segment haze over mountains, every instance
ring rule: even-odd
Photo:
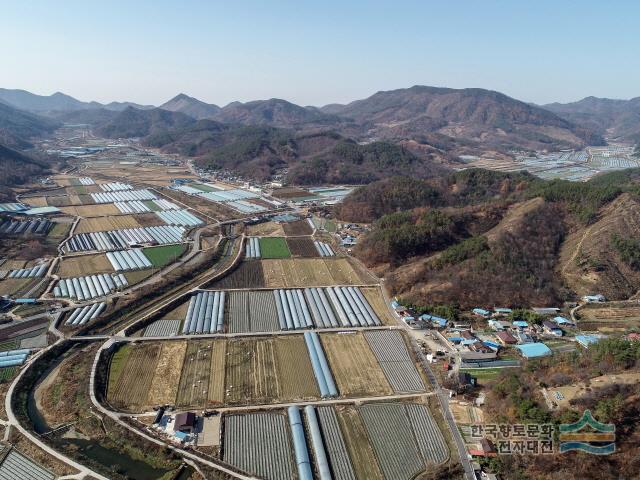
[[[514,151],[555,150],[605,144],[605,138],[633,142],[640,140],[640,99],[616,100],[589,98],[569,104],[531,105],[497,92],[478,88],[461,89],[416,86],[409,88],[378,92],[369,97],[343,105],[333,104],[320,107],[300,106],[281,99],[233,102],[223,107],[205,102],[182,93],[157,107],[126,102],[99,103],[81,101],[59,92],[46,97],[21,90],[0,89],[0,144],[19,149],[30,148],[29,139],[46,134],[62,124],[90,123],[95,134],[110,138],[141,138],[143,144],[194,157],[202,167],[227,168],[261,180],[286,167],[292,172],[291,177],[303,183],[329,181],[369,182],[402,170],[425,178],[440,170],[437,165],[455,163],[461,154],[481,154],[512,155]]]

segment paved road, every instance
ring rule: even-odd
[[[95,395],[95,387],[94,380],[101,352],[111,346],[113,340],[109,340],[99,349],[95,356],[92,368],[89,385],[91,401],[96,410],[109,417],[120,425],[143,438],[155,444],[174,451],[183,457],[193,460],[226,474],[234,478],[245,480],[253,480],[255,477],[245,475],[230,469],[225,466],[212,461],[173,445],[164,442],[130,425],[126,422],[122,420],[122,416],[105,408],[97,399]]]
[[[34,362],[50,348],[59,343],[57,342],[50,347],[42,350],[32,356],[29,360],[26,366],[22,368],[19,374],[13,381],[10,386],[5,398],[5,408],[8,420],[8,424],[12,427],[17,429],[20,433],[41,449],[53,457],[79,471],[80,478],[86,476],[90,476],[99,480],[109,480],[108,478],[101,475],[87,467],[64,455],[43,442],[32,432],[24,428],[19,422],[12,408],[12,398],[17,384]],[[76,474],[70,478],[77,478]]]

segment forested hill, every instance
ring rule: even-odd
[[[54,120],[42,117],[26,112],[17,109],[4,103],[0,102],[0,143],[10,147],[20,149],[29,148],[31,145],[29,141],[33,138],[42,136],[51,132],[61,124]]]
[[[372,231],[364,237],[354,253],[384,277],[393,293],[416,303],[448,304],[455,301],[467,307],[476,305],[541,306],[555,304],[593,292],[604,293],[609,299],[626,298],[640,289],[640,240],[637,236],[637,225],[640,221],[640,169],[599,176],[586,183],[541,180],[526,174],[508,174],[479,170],[469,170],[426,181],[411,179],[387,179],[356,190],[336,210],[340,219],[355,221],[366,216],[374,221]]]
[[[47,164],[41,161],[20,153],[4,146],[0,144],[0,201],[11,201],[15,198],[13,193],[9,188],[21,185],[32,179],[36,176],[45,173],[47,169]]]
[[[375,142],[365,145],[361,145],[334,132],[302,133],[291,130],[264,126],[229,125],[210,120],[201,120],[185,127],[156,132],[144,139],[144,144],[171,152],[195,157],[197,164],[203,168],[226,169],[257,180],[266,180],[277,172],[286,169],[288,181],[298,184],[339,183],[367,183],[392,175],[409,174],[424,178],[440,174],[446,170],[428,158],[418,157],[402,146],[384,142]]]

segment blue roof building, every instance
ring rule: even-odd
[[[510,314],[512,313],[512,309],[508,308],[496,308],[493,310],[497,313],[502,314]]]
[[[552,319],[556,324],[561,325],[573,325],[573,322],[565,318],[560,316],[557,316]]]
[[[189,434],[180,431],[176,431],[174,434],[175,437],[182,442],[184,442],[189,439]]]
[[[552,355],[552,350],[543,343],[526,343],[528,344],[517,345],[516,348],[518,348],[523,356],[528,359]]]
[[[490,316],[490,312],[484,309],[480,308],[474,308],[473,311],[474,314],[484,317],[486,317]]]
[[[483,341],[484,345],[485,345],[495,351],[499,350],[501,346],[496,343],[489,341],[485,341],[487,340]]]
[[[441,317],[436,316],[428,314],[424,314],[420,316],[420,319],[426,322],[431,322],[436,325],[440,327],[444,327],[448,324],[448,320]]]
[[[513,326],[519,328],[528,328],[529,326],[528,322],[519,320],[517,320],[512,322]]]

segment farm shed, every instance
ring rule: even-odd
[[[582,347],[587,348],[589,345],[594,344],[600,341],[602,337],[598,335],[576,335],[575,338],[576,340]]]
[[[528,344],[517,345],[516,348],[519,349],[523,357],[527,359],[552,355],[552,351],[543,343],[526,343]]]
[[[175,415],[174,426],[174,430],[177,432],[189,433],[193,433],[196,426],[197,419],[195,413],[191,412],[183,412]]]
[[[498,332],[497,332],[496,336],[501,344],[506,345],[512,345],[517,343],[517,341],[515,337],[508,332],[506,331],[500,331]]]
[[[551,334],[557,336],[561,336],[563,335],[563,331],[554,323],[550,321],[545,320],[544,322],[543,320],[543,328],[546,333]]]

